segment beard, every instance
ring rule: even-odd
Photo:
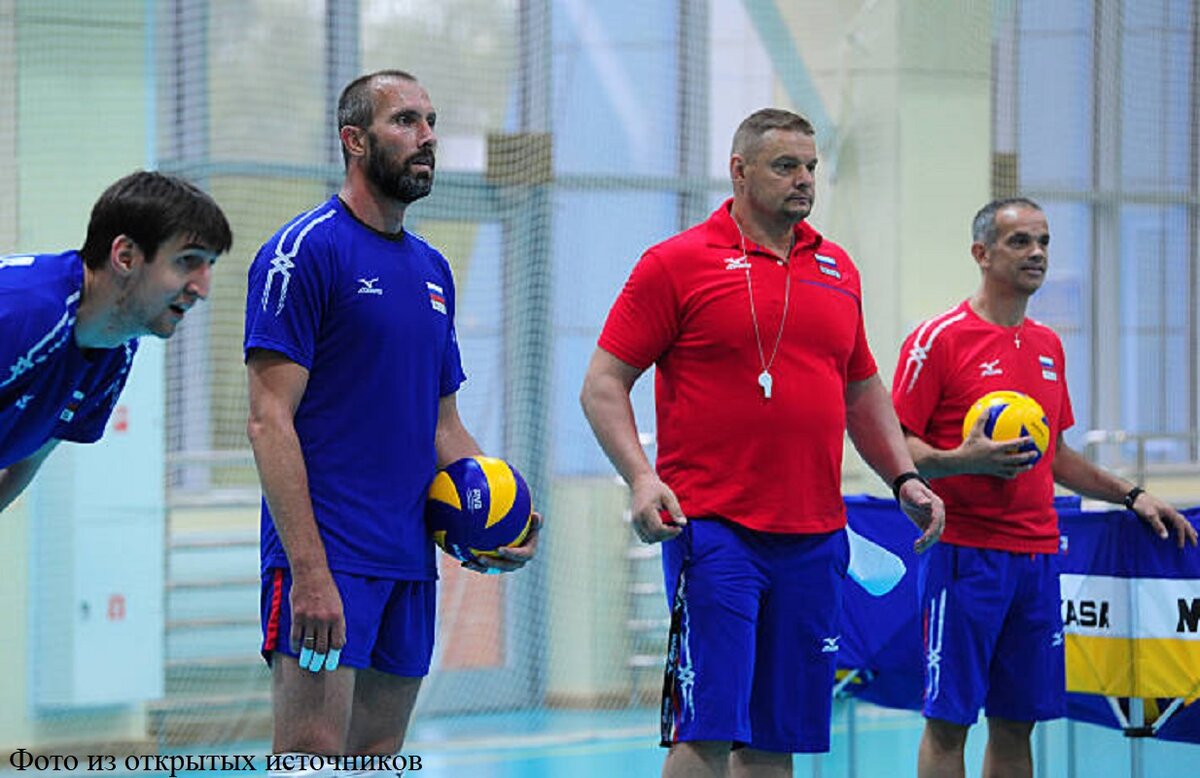
[[[368,133],[371,142],[367,160],[366,172],[368,180],[387,196],[405,204],[411,203],[428,195],[431,191],[433,180],[432,171],[434,164],[434,155],[432,151],[423,149],[401,163],[397,162],[381,149],[375,137]],[[411,166],[415,163],[421,163],[430,166],[430,173],[414,173]]]

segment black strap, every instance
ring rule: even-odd
[[[1124,495],[1123,502],[1127,509],[1132,510],[1137,499],[1145,490],[1139,486],[1135,486]]]
[[[892,482],[892,489],[895,499],[899,502],[900,498],[899,493],[903,484],[910,480],[917,480],[924,484],[926,487],[930,487],[929,481],[922,476],[916,471],[906,471],[897,476]]]

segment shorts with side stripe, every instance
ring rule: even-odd
[[[919,558],[918,574],[926,679],[923,715],[966,726],[974,724],[982,707],[987,715],[1018,721],[1039,721],[1065,716],[1065,666],[1058,572],[1059,562],[1057,555],[1021,553],[937,543]]]
[[[398,676],[421,677],[429,673],[434,641],[436,602],[436,580],[397,580],[332,572],[341,597],[346,627],[346,642],[340,657],[340,664],[359,669],[370,668]],[[269,664],[273,652],[295,657],[299,654],[290,646],[291,612],[289,598],[291,583],[290,572],[285,568],[272,568],[262,574],[261,612],[263,632],[262,654]]]
[[[771,752],[823,752],[829,750],[831,694],[837,656],[842,587],[848,565],[848,541],[844,531],[810,535],[757,532],[721,519],[691,519],[679,537],[663,544],[664,577],[673,613],[662,704],[662,745],[691,741],[721,741]]]

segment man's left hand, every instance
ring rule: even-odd
[[[495,555],[479,556],[480,564],[476,564],[472,562],[463,562],[462,566],[480,573],[499,573],[512,572],[520,569],[533,559],[536,553],[540,531],[544,518],[536,511],[531,514],[531,526],[528,534],[521,544],[517,546],[507,546],[496,549]]]
[[[1143,491],[1135,499],[1132,509],[1160,538],[1167,539],[1170,534],[1167,525],[1171,525],[1175,533],[1178,547],[1183,549],[1187,543],[1197,547],[1198,540],[1197,531],[1190,521],[1171,505],[1151,494]]]

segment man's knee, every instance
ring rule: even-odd
[[[728,741],[699,740],[678,742],[671,745],[668,753],[667,762],[681,765],[705,764],[716,765],[724,765],[729,758],[732,748],[732,743]]]
[[[1006,751],[1021,751],[1028,750],[1033,729],[1035,723],[1030,721],[1020,721],[995,717],[988,717],[989,742],[995,746]]]
[[[353,706],[346,746],[351,753],[377,755],[395,754],[401,750],[423,678],[395,675],[368,669],[359,672],[356,681]]]
[[[936,718],[926,718],[925,739],[930,746],[943,753],[960,753],[964,751],[968,727]]]
[[[758,769],[776,771],[770,774],[775,774],[781,771],[790,772],[793,761],[793,755],[789,752],[780,752],[766,751],[747,747],[733,751],[731,759],[734,765],[754,771]]]
[[[273,750],[277,753],[291,753],[325,755],[339,755],[344,753],[350,716],[355,674],[351,668],[343,667],[331,672],[315,674],[300,670],[295,659],[275,654],[273,665]]]

